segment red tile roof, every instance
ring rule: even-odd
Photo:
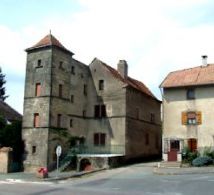
[[[190,86],[207,85],[214,84],[214,64],[209,64],[205,66],[200,66],[192,68],[181,70],[169,73],[163,82],[161,83],[160,87],[167,88],[175,87]]]
[[[36,44],[33,46],[25,50],[28,51],[35,49],[44,47],[49,46],[56,46],[66,51],[68,51],[68,52],[73,54],[72,52],[67,49],[60,43],[58,39],[57,39],[51,34],[49,34],[47,35]]]
[[[94,60],[98,61],[101,64],[105,67],[106,67],[109,72],[117,79],[121,81],[128,86],[133,88],[157,100],[156,98],[148,88],[141,82],[130,77],[123,78],[119,72],[113,68],[109,66],[103,62],[96,58]]]

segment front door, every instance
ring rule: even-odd
[[[170,151],[168,153],[168,161],[177,161],[177,154],[180,148],[180,144],[179,140],[171,140],[170,143]]]

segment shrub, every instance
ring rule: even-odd
[[[214,158],[214,150],[210,147],[205,147],[203,152],[203,156],[207,156],[212,158],[213,160]]]
[[[191,163],[193,160],[199,156],[199,153],[197,151],[193,152],[192,153],[188,147],[185,147],[182,152],[182,158],[183,162],[187,163]]]
[[[192,162],[192,165],[195,166],[200,167],[201,166],[213,164],[213,162],[212,158],[207,156],[202,156],[204,157],[199,157],[195,158]]]

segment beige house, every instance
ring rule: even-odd
[[[197,151],[202,151],[204,147],[214,147],[214,75],[214,64],[206,64],[206,56],[204,56],[205,63],[202,65],[197,67],[181,70],[169,73],[160,86],[162,90],[163,106],[163,157],[164,161],[181,161],[181,155],[183,147],[188,147],[192,151],[199,150]]]

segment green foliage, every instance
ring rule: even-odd
[[[213,159],[212,158],[207,156],[202,156],[204,157],[199,157],[195,158],[192,162],[192,165],[195,166],[199,167],[202,166],[209,165],[213,164]]]
[[[65,128],[55,128],[53,127],[49,130],[53,133],[56,134],[60,137],[67,137],[69,135],[67,129]]]
[[[23,148],[24,150],[21,134],[22,126],[20,121],[15,121],[10,124],[6,124],[6,123],[2,117],[0,117],[0,145],[5,147],[9,147],[13,148],[13,160],[17,162],[21,162],[22,160]]]
[[[5,87],[4,86],[6,82],[5,77],[4,73],[3,75],[2,73],[1,66],[0,69],[0,101],[4,101],[8,96],[5,95]]]
[[[205,147],[203,152],[203,156],[212,157],[210,158],[214,159],[214,150],[210,147]]]
[[[83,137],[74,136],[70,136],[68,139],[69,146],[72,147],[76,146],[77,142],[79,142],[79,144],[84,144],[85,140],[85,138]]]
[[[188,147],[185,147],[182,152],[182,158],[184,163],[190,163],[191,164],[193,160],[199,156],[199,153],[197,151],[193,152],[192,153]]]

